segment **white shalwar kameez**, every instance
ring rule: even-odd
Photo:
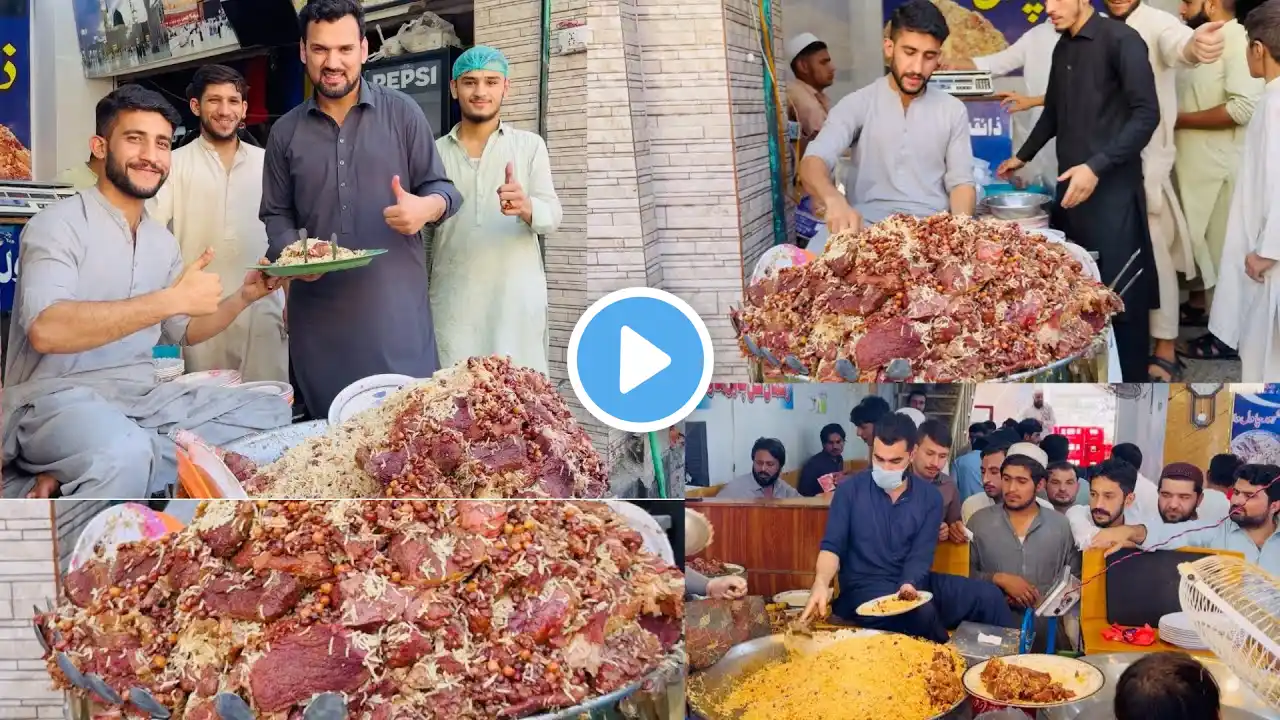
[[[1155,78],[1161,122],[1142,154],[1148,218],[1159,284],[1160,307],[1150,312],[1150,332],[1157,340],[1177,340],[1180,321],[1180,299],[1177,273],[1184,273],[1189,280],[1198,276],[1189,230],[1173,185],[1172,174],[1176,156],[1174,133],[1178,112],[1177,69],[1190,67],[1182,54],[1195,33],[1174,15],[1142,3],[1124,21],[1139,33],[1148,46],[1150,62]]]
[[[207,270],[218,275],[226,293],[241,285],[249,268],[267,254],[267,232],[259,216],[263,183],[264,150],[241,141],[229,171],[216,150],[203,136],[173,152],[169,177],[154,198],[147,203],[151,219],[170,227],[181,248],[183,264],[194,262],[208,247],[214,249],[214,257]],[[245,310],[224,332],[196,346],[182,349],[187,372],[229,368],[240,372],[244,381],[289,381],[283,292],[274,293]]]
[[[1061,36],[1048,18],[1026,31],[1015,43],[1005,50],[990,55],[973,58],[974,66],[999,78],[1021,69],[1025,86],[1025,92],[1028,97],[1043,97],[1047,91],[1054,50]],[[1056,179],[1060,173],[1056,152],[1056,139],[1051,139],[1019,174],[1050,188],[1056,187]],[[1022,146],[1043,113],[1043,106],[1011,115],[1014,151]]]
[[[548,374],[548,293],[539,237],[556,230],[562,218],[562,208],[554,189],[547,147],[540,136],[502,123],[488,140],[480,158],[471,158],[457,136],[457,127],[436,142],[446,172],[465,200],[460,211],[433,230],[429,292],[441,368],[473,356],[504,355],[519,365]],[[532,224],[526,224],[521,218],[502,214],[497,190],[504,184],[507,164],[514,163],[515,175],[532,205]]]
[[[1248,126],[1239,176],[1236,181],[1224,244],[1220,277],[1211,310],[1209,329],[1218,339],[1239,352],[1242,364],[1241,382],[1260,383],[1280,379],[1280,266],[1274,266],[1264,275],[1261,284],[1245,274],[1245,259],[1251,252],[1272,260],[1280,260],[1280,78],[1269,82]]]

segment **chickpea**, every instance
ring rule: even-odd
[[[502,674],[507,678],[512,678],[515,676],[516,672],[514,668],[510,666],[502,667]]]
[[[152,659],[152,665],[155,669],[159,670],[163,670],[167,664],[167,660],[164,656],[160,655],[155,655]]]
[[[319,592],[326,595],[331,593],[333,590],[333,585],[327,582],[321,584],[319,588]]]
[[[495,660],[489,660],[487,667],[490,672],[495,673],[499,672],[500,668],[499,663]]]

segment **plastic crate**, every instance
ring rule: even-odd
[[[1075,426],[1055,426],[1052,432],[1066,437],[1070,440],[1072,440],[1084,437],[1086,428]]]

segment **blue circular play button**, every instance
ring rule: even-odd
[[[596,418],[611,428],[638,433],[649,432],[673,426],[693,411],[707,391],[714,365],[710,335],[704,323],[689,305],[672,294],[645,286],[615,291],[595,302],[574,326],[568,349],[568,369],[571,383],[584,407]]]

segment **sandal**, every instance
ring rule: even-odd
[[[1199,360],[1219,361],[1230,360],[1238,360],[1239,356],[1236,351],[1223,343],[1211,333],[1206,333],[1193,340],[1188,342],[1185,347],[1177,349],[1177,354],[1182,357]]]
[[[1149,359],[1149,367],[1154,366],[1168,374],[1169,378],[1161,378],[1148,371],[1148,382],[1153,383],[1175,383],[1181,381],[1182,369],[1182,365],[1180,361],[1170,361],[1158,356],[1152,355]]]
[[[1205,308],[1195,307],[1184,301],[1180,306],[1180,324],[1189,327],[1207,327],[1208,319],[1208,313]]]

